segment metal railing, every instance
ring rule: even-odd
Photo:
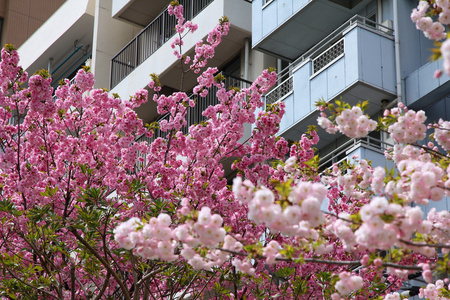
[[[119,83],[136,68],[172,37],[175,35],[176,18],[168,14],[168,9],[166,9],[159,15],[119,52],[111,59],[111,68],[110,89],[114,88]],[[191,20],[214,0],[178,0],[183,7],[183,14],[186,20]]]
[[[348,159],[348,154],[355,149],[361,146],[379,153],[382,154],[389,148],[393,147],[393,145],[372,137],[368,136],[362,138],[352,139],[337,148],[320,159],[319,170],[323,170],[333,166],[335,163],[339,164],[344,161]]]
[[[341,58],[344,54],[344,38],[342,38],[342,39],[321,53],[320,55],[313,59],[312,64],[312,74],[314,75],[325,69],[330,65],[334,63],[337,60]]]
[[[265,105],[269,105],[275,103],[280,100],[281,100],[293,90],[293,76],[291,75],[285,80],[280,84],[276,86],[277,87],[273,89],[265,95]]]
[[[393,39],[393,29],[375,22],[359,15],[355,15],[340,26],[326,37],[317,43],[315,45],[294,61],[287,67],[278,73],[278,78],[292,78],[293,72],[300,65],[310,60],[313,60],[318,57],[326,51],[347,33],[350,28],[357,26],[388,38]],[[266,97],[275,90],[280,89],[286,91],[286,87],[282,87],[283,84],[286,85],[286,80],[281,81],[283,82],[274,87],[266,93]],[[282,93],[278,93],[279,97],[277,100],[270,99],[270,103],[274,103],[291,91]],[[276,97],[276,93],[270,97]],[[294,87],[290,84],[291,89]]]

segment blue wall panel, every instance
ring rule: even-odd
[[[439,80],[434,78],[433,75],[434,71],[438,69],[438,62],[437,64],[436,60],[425,65],[418,69],[419,87],[419,96],[422,97],[438,87],[439,85]]]
[[[345,35],[345,61],[345,83],[347,86],[358,80],[359,76],[359,70],[358,39],[358,33],[355,28]]]
[[[311,103],[310,88],[310,69],[311,63],[309,62],[304,65],[293,74],[294,94],[294,118],[296,121],[300,120],[308,114],[311,110],[311,106],[310,101]]]
[[[322,98],[326,100],[328,99],[328,89],[327,82],[328,84],[327,75],[327,70],[325,70],[310,80],[311,96],[311,106],[314,105],[312,104]]]
[[[294,97],[293,93],[283,99],[283,101],[285,105],[285,114],[282,119],[280,123],[280,127],[279,131],[282,132],[291,126],[294,122]]]
[[[263,36],[265,36],[271,32],[276,28],[278,24],[277,17],[277,1],[274,1],[266,6],[262,11],[262,32]]]
[[[366,148],[362,146],[356,149],[348,154],[347,158],[354,163],[354,159],[352,159],[353,155],[357,154],[359,156],[358,160],[364,159],[368,161],[372,161],[372,167],[375,167],[374,168],[378,166],[382,167],[386,167],[390,169],[394,167],[394,163],[391,161],[387,161],[384,155],[380,153],[367,148]]]
[[[418,72],[414,72],[407,77],[404,82],[405,82],[405,100],[406,105],[409,105],[419,99],[419,85]]]
[[[301,9],[312,0],[292,0],[293,2],[293,12],[295,13]]]
[[[343,57],[331,65],[328,69],[327,75],[327,79],[328,97],[335,97],[339,93],[345,88],[345,68],[344,57]],[[347,59],[353,59],[348,57],[347,57]]]
[[[263,0],[254,0],[252,3],[252,42],[253,46],[259,41],[263,38],[262,32],[263,20],[262,16],[262,12]]]
[[[432,103],[447,94],[450,89],[450,77],[444,74],[438,80],[433,77],[434,72],[438,69],[442,69],[442,60],[430,62],[419,68],[410,74],[405,79],[405,94],[406,104],[409,105],[413,104],[417,105],[419,100],[423,97],[427,98],[427,103]]]
[[[394,43],[392,40],[381,38],[380,41],[381,46],[382,70],[382,87],[387,90],[391,91],[392,93],[396,93],[396,88],[395,65],[395,58]]]
[[[282,24],[282,23],[290,17],[291,17],[293,13],[292,0],[279,0],[275,2],[277,2],[278,16],[278,25]]]
[[[360,73],[362,81],[372,84],[381,88],[382,86],[382,79],[381,68],[382,64],[381,59],[381,49],[380,40],[382,37],[365,30],[358,30],[358,38],[359,36],[358,46],[360,49],[359,53],[361,58],[360,63]]]

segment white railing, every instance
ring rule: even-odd
[[[337,148],[320,159],[319,170],[322,170],[330,167],[335,163],[339,164],[348,159],[348,155],[354,150],[360,147],[363,147],[382,154],[387,150],[393,146],[393,145],[372,137],[368,136],[363,138],[352,139]]]
[[[277,85],[276,88],[273,89],[265,95],[265,105],[269,105],[277,102],[280,101],[286,96],[292,92],[293,88],[293,76],[291,75],[288,79],[284,80],[281,84]]]
[[[312,64],[312,74],[315,75],[319,73],[321,71],[325,69],[339,59],[344,55],[344,39],[342,38],[341,40],[332,45],[327,49],[323,51],[320,55],[313,59]]]

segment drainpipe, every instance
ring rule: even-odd
[[[400,51],[399,31],[398,10],[398,0],[393,0],[393,4],[394,24],[394,42],[395,60],[396,78],[397,100],[396,98],[398,104],[403,102],[402,97],[402,81],[401,74]]]
[[[47,69],[49,74],[53,73],[52,72],[52,66],[53,58],[51,58],[53,57],[49,58],[48,63],[48,67]]]
[[[377,15],[376,22],[380,24],[383,22],[382,11],[382,0],[378,0],[377,3]]]
[[[250,47],[250,40],[249,38],[245,38],[245,42],[244,59],[244,78],[245,80],[249,80],[249,65]]]

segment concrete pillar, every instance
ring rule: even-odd
[[[142,28],[141,26],[112,18],[112,0],[96,0],[95,7],[95,18],[93,40],[92,65],[91,69],[95,76],[95,88],[103,88],[110,89],[110,69],[111,59],[130,41],[139,33]]]

